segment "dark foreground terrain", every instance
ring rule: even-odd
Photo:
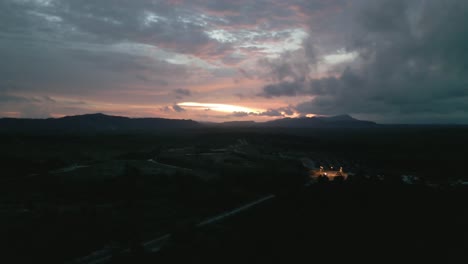
[[[115,263],[230,262],[292,262],[320,260],[354,260],[375,262],[412,260],[417,261],[436,260],[440,263],[466,263],[468,210],[466,205],[467,195],[468,129],[464,127],[441,127],[373,126],[358,128],[276,129],[213,127],[146,133],[60,133],[56,134],[2,133],[0,140],[0,243],[2,263]],[[304,165],[304,159],[315,161],[315,166],[340,167],[353,174],[348,180],[318,183],[310,178],[311,169]],[[240,212],[203,226],[198,225],[205,220],[266,196],[274,197]],[[171,234],[149,250],[143,243]],[[106,252],[103,260],[84,258],[97,251]]]
[[[422,263],[435,261],[439,263],[462,263],[468,259],[468,249],[466,224],[468,213],[465,204],[468,197],[466,188],[458,188],[443,190],[435,190],[417,186],[383,186],[379,185],[355,186],[348,184],[337,185],[313,186],[287,197],[279,197],[249,212],[203,230],[195,230],[179,236],[165,246],[160,253],[148,258],[149,263],[218,262],[225,263],[288,263],[344,261],[358,263],[403,263]],[[115,259],[115,264],[126,259]],[[132,259],[138,259],[137,255]]]

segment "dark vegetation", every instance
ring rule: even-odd
[[[417,186],[372,184],[356,185],[344,183],[338,184],[315,185],[278,198],[223,223],[200,230],[196,229],[174,238],[172,242],[167,244],[159,254],[138,255],[128,258],[123,257],[116,259],[115,263],[138,260],[144,263],[181,263],[185,262],[224,263],[299,263],[308,262],[331,263],[412,263],[464,263],[468,258],[467,232],[464,228],[468,213],[464,203],[468,197],[467,189],[462,187],[440,190]]]
[[[401,257],[449,259],[461,258],[467,250],[467,234],[464,225],[467,221],[466,188],[449,186],[455,180],[468,180],[464,164],[468,164],[468,132],[466,127],[375,126],[365,128],[275,129],[203,127],[165,132],[58,134],[3,133],[0,139],[0,215],[0,247],[5,249],[5,263],[32,262],[61,263],[109,245],[122,248],[129,247],[134,240],[143,241],[169,232],[177,234],[158,255],[146,254],[140,259],[136,256],[116,258],[114,262],[156,261],[167,262],[191,258],[212,260],[231,256],[219,262],[239,261],[266,262],[271,260],[292,261],[300,257],[343,258],[347,256],[371,258],[385,255]],[[387,175],[385,183],[350,181],[341,184],[333,183],[305,187],[307,172],[299,161],[302,156],[315,160],[343,160],[358,175]],[[200,229],[192,227],[201,220],[270,193],[278,195],[275,200],[219,224]],[[427,181],[439,184],[438,188],[402,185],[398,177],[403,174],[417,175]],[[90,166],[71,172],[57,173],[58,169],[75,165]],[[164,165],[152,164],[148,159],[153,159]]]

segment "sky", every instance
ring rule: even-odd
[[[286,117],[348,114],[356,118],[385,123],[453,123],[468,124],[468,13],[468,1],[461,0],[238,0],[25,0],[0,0],[0,117],[44,118],[91,113],[100,113],[133,117],[158,117],[217,122],[240,120],[263,121]]]

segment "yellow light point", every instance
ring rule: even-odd
[[[226,104],[210,103],[187,102],[186,102],[176,104],[178,105],[185,108],[190,108],[202,110],[206,110],[207,109],[215,111],[230,113],[236,112],[257,113],[264,111],[265,110],[251,108],[240,106]]]

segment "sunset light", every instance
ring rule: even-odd
[[[211,110],[221,112],[230,113],[237,112],[256,113],[264,111],[265,110],[245,107],[227,104],[209,103],[187,102],[183,102],[178,104],[180,106],[186,108],[196,109],[203,110]]]

